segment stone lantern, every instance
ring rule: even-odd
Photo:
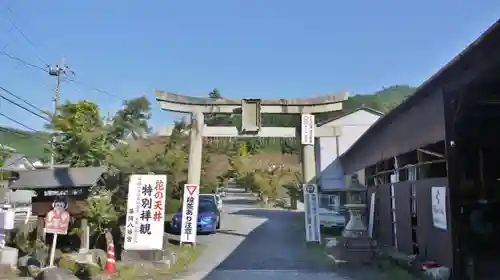
[[[349,186],[346,190],[347,194],[347,203],[343,206],[348,210],[349,216],[349,221],[345,227],[342,235],[345,237],[363,237],[367,236],[367,228],[363,220],[363,215],[367,207],[365,202],[367,189],[360,183],[357,174],[351,177],[351,181]]]
[[[327,246],[331,251],[334,261],[340,263],[344,262],[355,263],[367,263],[371,261],[373,256],[373,243],[370,237],[369,239],[367,228],[363,220],[363,215],[367,207],[365,202],[367,189],[362,185],[359,182],[356,176],[352,176],[350,185],[342,191],[346,191],[347,203],[343,206],[349,211],[349,220],[343,231],[341,236],[328,241]]]
[[[367,207],[364,201],[364,197],[366,196],[366,188],[362,188],[358,187],[354,188],[349,187],[347,191],[347,204],[344,205],[348,211],[349,215],[349,220],[343,231],[342,236],[347,237],[353,238],[358,237],[363,237],[367,236],[367,228],[363,220],[363,215]]]

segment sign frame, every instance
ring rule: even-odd
[[[182,214],[181,226],[180,233],[180,244],[196,244],[197,231],[198,221],[198,208],[199,202],[200,186],[196,184],[185,184],[184,187],[183,197]]]
[[[305,234],[306,242],[314,242],[321,243],[321,231],[319,213],[319,197],[318,188],[316,184],[303,184],[304,205],[305,207],[304,212]]]
[[[439,186],[432,186],[431,189],[431,200],[433,227],[446,231],[448,229],[447,222],[447,187]]]
[[[311,114],[302,114],[301,117],[301,144],[304,145],[314,145],[315,139],[315,116]]]
[[[163,240],[165,221],[166,193],[167,183],[167,176],[158,174],[134,174],[130,176],[129,181],[125,228],[124,250],[163,250]]]

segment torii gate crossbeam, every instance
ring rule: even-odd
[[[187,113],[191,113],[191,123],[188,174],[188,184],[200,184],[202,157],[202,145],[203,137],[301,137],[301,124],[297,128],[283,127],[261,127],[261,118],[263,114],[284,114],[308,116],[315,114],[342,110],[342,104],[348,97],[348,93],[336,94],[307,99],[287,99],[271,100],[249,99],[234,100],[222,98],[218,99],[203,98],[180,95],[156,90],[156,99],[162,109],[168,111]],[[315,183],[316,171],[314,141],[302,145],[302,166],[304,183]],[[228,127],[206,126],[204,120],[204,114],[212,114],[210,113],[227,114],[242,113],[242,127]],[[317,127],[312,128],[313,137],[331,137],[338,136],[342,133],[338,127]]]

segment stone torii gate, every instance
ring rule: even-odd
[[[302,133],[305,119],[314,122],[314,114],[330,112],[342,110],[342,102],[348,99],[348,93],[342,93],[307,99],[286,99],[272,100],[250,99],[233,100],[222,98],[216,99],[185,96],[157,90],[155,92],[157,101],[163,110],[191,114],[191,123],[189,152],[188,175],[187,183],[200,185],[202,157],[202,149],[203,137],[297,137],[302,138],[302,166],[304,183],[315,183],[316,173],[316,168],[314,142],[314,137],[330,137],[339,136],[341,132],[338,127],[316,127],[315,124],[309,127],[308,132]],[[290,127],[262,127],[261,122],[262,114],[302,115],[302,125],[298,124],[298,128]],[[242,114],[242,122],[240,127],[206,126],[204,120],[204,114]],[[310,139],[304,139],[305,135]]]

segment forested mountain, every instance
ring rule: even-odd
[[[356,109],[362,106],[368,107],[385,113],[398,105],[403,100],[414,92],[416,88],[406,85],[394,85],[383,89],[372,94],[367,94],[351,96],[343,105],[344,110],[340,112],[336,112],[333,114],[342,114]],[[29,132],[0,127],[0,144],[7,145],[28,156],[34,158],[47,158],[47,154],[44,151],[49,139],[49,134],[45,132]],[[296,144],[294,139],[246,139],[248,151],[254,153],[261,150],[269,148],[273,150],[278,149],[285,153],[291,153],[296,151]],[[263,117],[263,126],[295,126],[299,119],[295,117],[279,115],[273,115]],[[240,121],[240,116],[215,115],[207,116],[207,123],[213,125],[237,125]],[[210,98],[219,98],[224,96],[216,89],[208,94]],[[332,116],[318,116],[318,119],[326,118]]]

